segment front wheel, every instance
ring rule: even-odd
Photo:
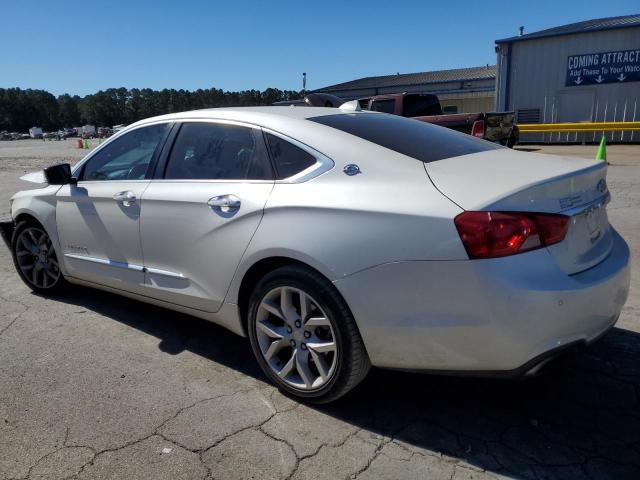
[[[262,369],[272,382],[285,392],[301,400],[314,403],[327,403],[340,397],[356,386],[366,375],[370,368],[368,356],[351,312],[343,299],[332,284],[316,272],[297,266],[286,266],[270,272],[257,285],[250,300],[248,314],[248,330],[253,351]]]
[[[61,272],[57,257],[50,238],[45,229],[35,222],[23,221],[16,226],[12,239],[12,254],[15,266],[22,280],[33,290],[39,293],[46,294],[56,293],[62,290],[67,284]]]

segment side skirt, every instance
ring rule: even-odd
[[[157,299],[108,286],[76,278],[65,275],[65,279],[70,283],[109,292],[139,301],[182,313],[206,320],[221,326],[241,336],[247,337],[239,317],[237,305],[229,303],[223,304],[219,311],[215,313],[198,310]]]

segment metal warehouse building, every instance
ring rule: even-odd
[[[626,16],[590,20],[496,41],[497,63],[496,110],[516,110],[518,123],[544,123],[598,121],[640,121],[640,15]],[[598,141],[600,133],[575,133],[526,134],[521,136],[521,140],[563,142]],[[612,132],[607,134],[607,141],[640,141],[640,132]]]
[[[495,100],[495,89],[496,67],[490,64],[486,66],[426,72],[367,77],[318,89],[314,92],[330,93],[349,100],[383,94],[410,92],[429,93],[438,95],[445,113],[455,113],[493,111]]]

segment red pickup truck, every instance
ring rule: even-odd
[[[417,120],[435,124],[477,137],[511,147],[517,143],[519,136],[519,132],[515,122],[515,112],[507,112],[442,114],[442,110],[438,97],[432,94],[408,93],[381,95],[358,99],[361,108],[413,118]],[[300,105],[324,107],[338,107],[344,103],[344,99],[325,93],[311,93],[299,100],[281,101],[273,104],[281,106]]]
[[[399,94],[380,95],[359,99],[361,108],[376,111],[394,114],[438,125],[511,147],[518,141],[519,132],[515,122],[515,112],[468,113],[452,114],[443,114],[438,97],[432,94],[403,93]]]

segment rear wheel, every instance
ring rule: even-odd
[[[12,238],[12,253],[15,266],[22,280],[34,291],[45,294],[60,292],[67,284],[62,274],[57,257],[50,238],[44,228],[35,222],[23,221],[17,225]]]
[[[356,386],[368,373],[370,365],[363,343],[350,310],[333,285],[316,272],[297,266],[290,266],[280,268],[266,275],[255,288],[250,301],[248,315],[248,327],[252,348],[260,366],[272,382],[285,392],[302,400],[315,403],[325,403],[335,400]]]

